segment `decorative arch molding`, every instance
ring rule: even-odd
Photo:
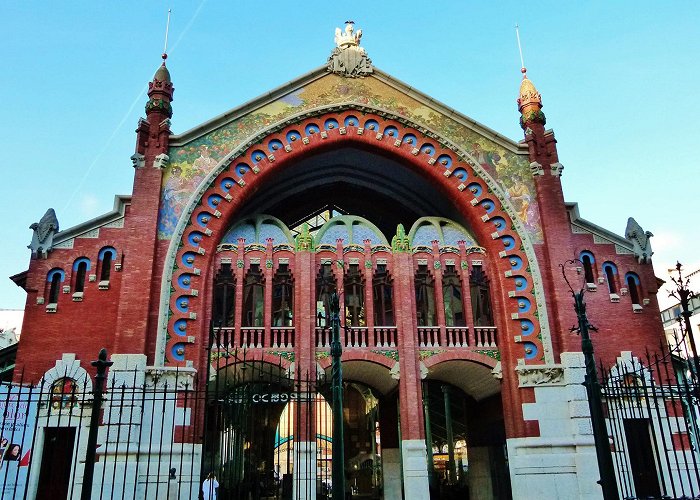
[[[56,361],[55,366],[48,370],[43,376],[42,381],[46,390],[46,397],[50,398],[52,394],[50,389],[56,381],[65,378],[73,379],[76,383],[76,387],[81,392],[92,393],[92,380],[86,370],[80,366],[80,361],[76,359],[75,353],[64,353],[61,359]]]
[[[553,356],[548,317],[540,272],[532,242],[502,188],[470,154],[427,128],[384,110],[352,104],[323,107],[300,114],[264,129],[226,156],[208,175],[191,195],[176,226],[167,253],[162,280],[156,358],[156,362],[190,366],[195,356],[187,354],[187,345],[197,341],[196,331],[203,331],[197,312],[202,300],[197,289],[203,285],[202,269],[207,269],[216,247],[241,205],[254,190],[249,187],[270,180],[270,174],[314,153],[339,145],[353,145],[374,149],[398,159],[427,178],[446,193],[454,193],[454,203],[468,221],[477,238],[493,255],[504,302],[508,326],[501,337],[502,348],[514,350],[512,355],[526,364],[553,363]],[[306,131],[314,129],[313,124],[319,131],[307,136]],[[184,299],[188,307],[177,307]]]

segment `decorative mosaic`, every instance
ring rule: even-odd
[[[384,356],[395,361],[399,361],[399,354],[398,350],[383,350],[373,349],[369,351],[383,356]]]
[[[534,243],[542,242],[539,213],[536,205],[534,183],[529,171],[528,156],[516,154],[490,139],[427,106],[410,96],[373,77],[350,79],[333,74],[329,74],[184,145],[169,149],[170,164],[165,168],[158,228],[160,239],[169,239],[173,234],[186,202],[206,177],[223,158],[261,130],[302,112],[334,104],[353,103],[382,109],[429,128],[470,154],[501,186]],[[271,145],[269,153],[273,158],[276,151],[284,146],[280,143]],[[247,165],[239,166],[237,174],[241,176],[251,167]],[[461,179],[466,174],[457,169],[449,173]],[[449,169],[446,159],[438,159],[441,165]]]
[[[474,350],[475,353],[477,353],[485,355],[499,361],[501,360],[500,350]]]
[[[267,354],[285,359],[290,362],[294,362],[295,358],[295,353],[292,351],[285,351],[269,350],[268,349]]]
[[[433,356],[434,356],[447,351],[445,349],[425,350],[421,349],[420,351],[419,349],[419,356],[420,360],[423,360]]]

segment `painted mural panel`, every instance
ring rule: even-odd
[[[158,229],[160,239],[170,239],[183,209],[192,192],[221,159],[238,147],[249,137],[261,130],[298,113],[327,105],[352,102],[384,109],[431,129],[464,149],[502,186],[534,243],[541,243],[542,236],[533,180],[529,172],[529,163],[527,157],[513,153],[496,143],[375,78],[349,79],[333,74],[329,74],[182,146],[170,148],[170,164],[165,172]]]

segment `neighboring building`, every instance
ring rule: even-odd
[[[340,290],[345,385],[345,444],[349,490],[368,497],[423,499],[433,490],[484,498],[598,498],[600,492],[583,377],[580,338],[569,330],[576,322],[572,297],[559,265],[564,264],[571,285],[586,287],[589,318],[600,329],[594,336],[597,358],[608,367],[620,357],[640,356],[663,337],[648,234],[631,219],[623,237],[580,218],[577,205],[565,202],[554,132],[546,129],[540,94],[524,74],[517,103],[525,140],[508,139],[375,68],[349,24],[336,34],[337,46],[326,65],[179,135],[171,133],[173,82],[164,61],[149,85],[146,117],[137,124],[133,195],[116,197],[114,211],[61,232],[52,209],[35,225],[29,269],[13,279],[27,290],[27,304],[15,375],[22,369],[25,379],[50,384],[53,413],[38,419],[29,489],[42,494],[53,441],[63,442],[61,463],[68,464],[52,483],[55,492],[82,481],[83,464],[69,467],[86,448],[85,415],[73,408],[75,386],[89,387],[90,362],[104,346],[115,363],[109,372],[112,382],[163,388],[163,381],[188,376],[188,384],[169,388],[225,391],[224,396],[206,399],[206,408],[217,408],[219,419],[190,405],[184,395],[156,407],[130,400],[130,416],[114,411],[115,397],[104,412],[97,468],[115,490],[143,493],[166,483],[174,459],[182,498],[195,497],[207,468],[217,469],[222,486],[250,492],[266,481],[300,497],[313,498],[332,483],[326,480],[331,437],[324,399],[331,396],[324,381],[330,377],[329,335],[333,290]],[[287,393],[259,389],[272,371],[248,371],[239,363],[242,351],[255,366],[305,377],[319,403],[301,412],[283,402]],[[247,427],[225,424],[233,413],[246,410]],[[659,466],[652,459],[630,463],[632,471]],[[294,417],[317,427],[289,432]]]
[[[7,382],[11,381],[13,377],[17,347],[17,343],[21,333],[24,311],[20,309],[0,309],[0,381]]]

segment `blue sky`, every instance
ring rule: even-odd
[[[376,66],[515,141],[522,138],[516,102],[521,72],[513,25],[519,23],[528,74],[542,94],[548,125],[556,132],[566,201],[579,201],[582,217],[622,235],[629,215],[653,233],[655,270],[662,279],[677,258],[695,270],[700,264],[698,150],[700,106],[700,5],[696,2],[471,2],[351,1],[346,2],[144,1],[96,2],[92,1],[44,2],[4,0],[0,5],[3,27],[0,55],[3,72],[0,82],[0,173],[0,230],[5,241],[0,248],[0,308],[23,308],[25,294],[5,277],[27,269],[32,224],[50,207],[55,208],[63,230],[111,209],[114,194],[130,194],[133,174],[129,158],[134,150],[136,124],[146,102],[145,89],[160,61],[167,9],[172,8],[169,67],[175,86],[173,129],[177,134],[323,64],[332,49],[334,28],[350,18],[364,31],[363,44]]]

